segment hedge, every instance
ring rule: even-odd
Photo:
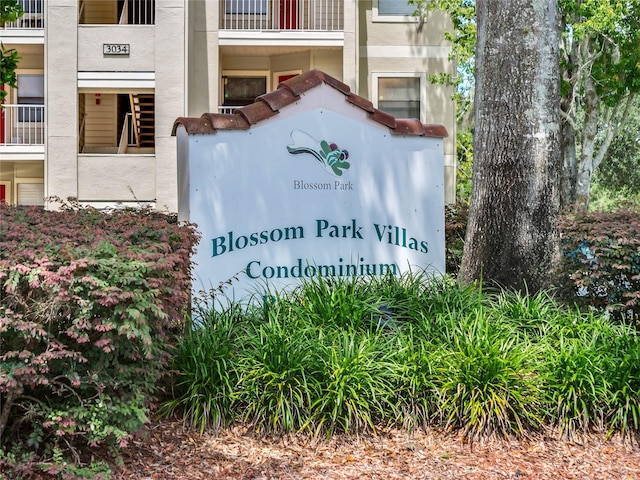
[[[35,208],[13,207],[0,203],[0,335],[0,464],[38,465],[52,473],[61,467],[61,457],[80,459],[87,448],[108,447],[116,453],[145,422],[161,376],[165,373],[170,351],[188,316],[191,274],[190,257],[198,237],[190,225],[179,225],[174,217],[149,210],[119,210],[108,213],[87,209],[53,212]]]

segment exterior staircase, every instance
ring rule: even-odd
[[[131,110],[133,114],[132,119],[134,123],[134,128],[136,143],[137,147],[155,147],[155,100],[153,94],[130,94]]]

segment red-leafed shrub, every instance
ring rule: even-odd
[[[562,271],[564,282],[562,286],[565,297],[574,299],[577,303],[608,311],[624,319],[640,319],[640,211],[626,209],[612,212],[601,212],[585,214],[571,214],[563,217],[560,224],[563,258]]]
[[[593,307],[599,310],[606,310],[619,317],[627,320],[640,318],[640,213],[637,207],[610,212],[597,212],[586,214],[566,214],[561,216],[559,225],[562,241],[561,247],[563,256],[558,275],[560,296],[570,304],[575,303],[586,308]],[[445,206],[446,256],[447,274],[457,275],[461,261],[468,215],[468,206],[461,204]]]
[[[190,257],[197,236],[191,227],[178,225],[174,217],[147,210],[127,210],[104,213],[91,209],[52,212],[39,209],[10,207],[0,203],[0,464],[4,445],[34,452],[33,460],[50,459],[69,451],[78,456],[86,446],[124,446],[131,434],[145,423],[148,406],[167,363],[168,354],[188,314],[191,272]]]

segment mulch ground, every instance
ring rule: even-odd
[[[384,480],[407,479],[462,479],[485,480],[503,479],[534,480],[574,479],[621,480],[640,480],[640,446],[616,439],[605,441],[600,437],[590,438],[581,443],[563,441],[548,437],[525,440],[495,440],[467,443],[460,436],[418,431],[411,433],[394,430],[381,432],[376,436],[356,437],[335,437],[330,440],[312,441],[302,435],[279,438],[259,438],[240,427],[224,430],[215,435],[208,433],[202,435],[176,420],[164,420],[150,425],[146,433],[130,443],[125,450],[125,465],[115,476],[121,480],[203,480],[226,479],[268,480],[283,479],[379,479]]]

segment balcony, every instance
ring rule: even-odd
[[[93,93],[79,93],[79,153],[89,155],[153,155],[155,151],[155,96],[150,93],[131,92],[127,94]]]
[[[0,146],[25,146],[44,145],[44,105],[4,105],[0,111]]]
[[[301,32],[342,32],[344,28],[343,16],[344,0],[220,0],[220,30],[264,32],[280,32],[284,31]]]
[[[13,22],[8,22],[1,26],[6,30],[11,30],[20,29],[33,30],[44,29],[43,0],[20,0],[18,1],[24,13],[20,18]]]

